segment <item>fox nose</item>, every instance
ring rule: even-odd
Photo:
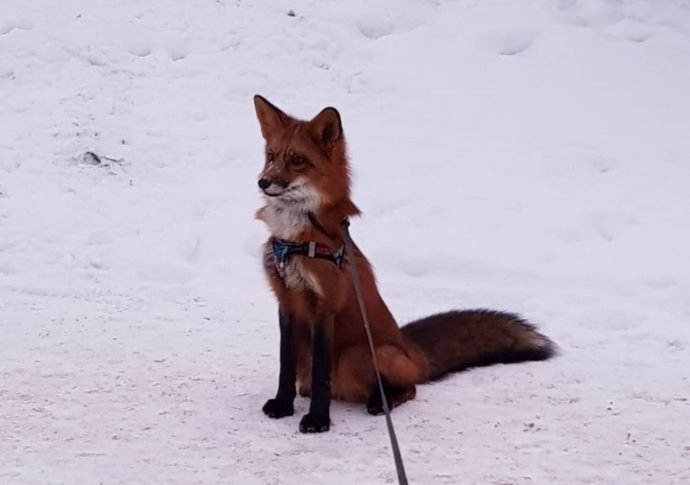
[[[261,178],[258,180],[258,184],[259,188],[263,190],[267,188],[271,185],[272,182],[266,178]]]

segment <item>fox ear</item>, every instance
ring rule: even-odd
[[[339,113],[335,108],[329,107],[324,109],[315,117],[309,123],[317,142],[322,146],[327,148],[340,139],[342,135],[342,128],[341,119]]]
[[[254,95],[254,103],[257,117],[260,124],[262,135],[266,141],[277,133],[277,132],[281,130],[288,124],[289,118],[287,115],[260,95]]]

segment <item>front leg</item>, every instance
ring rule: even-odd
[[[311,397],[310,408],[308,414],[304,415],[300,423],[300,431],[304,433],[311,433],[328,431],[330,426],[331,378],[331,367],[332,337],[334,318],[333,314],[312,323],[312,364]]]
[[[295,348],[293,334],[293,322],[291,317],[282,307],[279,311],[280,337],[280,365],[278,390],[275,398],[268,400],[262,408],[264,413],[271,418],[280,418],[293,415],[294,411],[296,368],[296,361]]]

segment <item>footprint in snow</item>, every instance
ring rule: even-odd
[[[530,29],[516,29],[500,32],[496,32],[483,35],[480,39],[480,43],[486,46],[492,51],[504,56],[513,56],[524,52],[532,46],[536,38],[536,32]]]
[[[634,43],[643,43],[653,38],[658,34],[663,32],[663,27],[659,27],[632,19],[623,19],[606,26],[604,32],[608,35],[612,35],[624,40]]]
[[[127,51],[131,54],[138,57],[146,57],[151,55],[153,51],[153,46],[149,42],[143,41],[136,41],[138,42],[133,42],[128,46]]]
[[[181,48],[173,48],[169,49],[169,54],[172,61],[177,62],[175,61],[180,61],[184,59],[188,56],[189,52],[185,49]]]
[[[16,29],[23,30],[30,30],[33,28],[33,24],[29,20],[25,19],[9,19],[5,20],[0,20],[0,35],[4,35],[9,33]]]
[[[174,62],[180,61],[188,57],[191,51],[191,43],[190,39],[175,39],[168,41],[164,48],[170,58]]]
[[[358,30],[366,37],[370,39],[375,40],[385,36],[390,35],[395,31],[394,26],[391,22],[384,19],[370,17],[366,17],[359,20],[357,24]]]

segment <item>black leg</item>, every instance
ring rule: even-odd
[[[300,431],[304,433],[324,432],[329,430],[330,424],[331,378],[331,353],[333,318],[332,316],[315,323],[312,329],[312,367],[311,400],[309,412],[302,419],[300,423]]]
[[[386,379],[382,375],[382,383],[387,402],[390,410],[391,410],[398,404],[405,400],[406,394],[410,393],[410,389],[402,387],[394,386],[388,383]],[[367,402],[367,409],[370,415],[383,415],[384,411],[383,402],[377,381]]]
[[[279,313],[280,332],[281,336],[280,341],[280,365],[278,390],[275,398],[267,401],[263,407],[263,412],[268,416],[272,418],[279,418],[294,415],[294,401],[296,393],[295,387],[296,373],[296,358],[294,346],[293,331],[293,323],[291,317],[281,309]]]

